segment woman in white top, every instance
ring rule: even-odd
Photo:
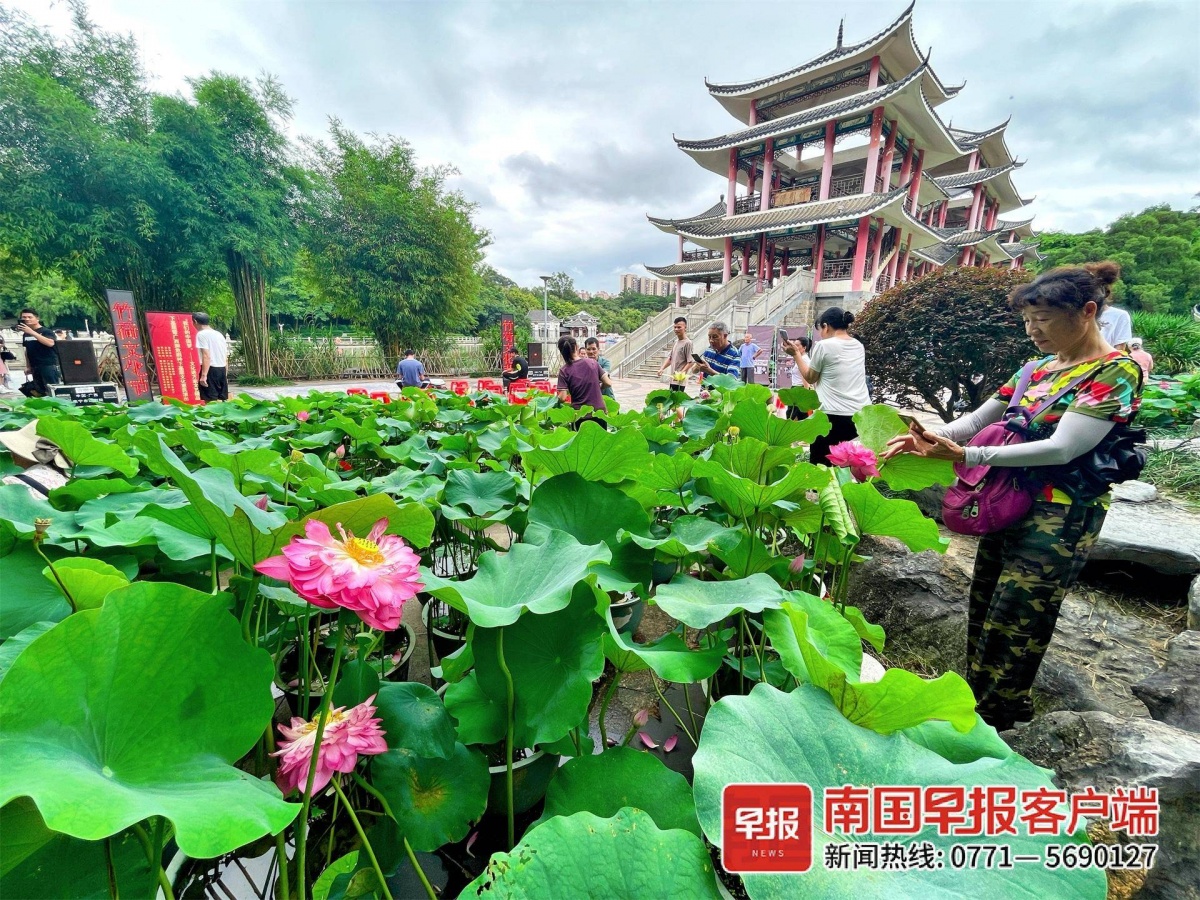
[[[816,327],[817,342],[809,356],[798,342],[787,342],[784,348],[795,360],[796,366],[804,380],[814,385],[824,411],[831,422],[830,433],[813,441],[810,450],[810,462],[827,464],[829,447],[858,437],[852,416],[871,402],[866,384],[865,351],[862,344],[849,334],[848,329],[854,319],[853,314],[838,307],[830,307],[818,316]]]

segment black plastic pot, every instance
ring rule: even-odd
[[[431,624],[431,611],[442,604],[438,600],[425,605],[422,610],[422,620],[439,662],[446,657],[460,649],[466,642],[466,634],[458,635],[438,629]],[[433,665],[432,658],[429,664]]]
[[[611,602],[610,607],[610,612],[614,625],[621,634],[634,634],[645,612],[645,601],[635,595],[630,598]]]

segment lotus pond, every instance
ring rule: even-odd
[[[705,401],[658,390],[643,411],[610,412],[608,431],[547,396],[514,406],[493,395],[406,392],[399,403],[320,393],[268,402],[246,396],[196,409],[157,403],[77,408],[39,399],[0,408],[0,430],[36,424],[72,460],[71,481],[40,499],[22,485],[0,486],[0,729],[0,893],[7,897],[200,896],[184,874],[217,859],[267,859],[269,894],[278,897],[663,897],[1105,897],[1103,872],[1027,868],[857,872],[822,867],[825,845],[857,839],[816,829],[811,872],[731,876],[720,867],[722,789],[741,782],[802,782],[820,788],[871,784],[1052,787],[1051,774],[1015,754],[975,715],[972,691],[954,672],[930,680],[896,667],[864,680],[864,651],[883,651],[886,636],[854,607],[847,580],[863,535],[889,535],[916,551],[945,549],[936,524],[893,493],[950,481],[949,464],[908,457],[855,469],[809,465],[806,444],[830,427],[820,411],[800,423],[775,416],[768,389],[719,378]],[[611,725],[612,698],[632,679],[651,685],[672,742]],[[856,416],[862,444],[876,452],[905,426],[889,407],[871,406]],[[651,641],[638,641],[636,621],[648,604],[674,626]],[[1051,843],[1087,842],[1083,830],[1070,837],[1006,836],[1014,855]],[[412,681],[409,663],[416,641],[430,644],[432,672]],[[675,739],[691,755],[686,777],[666,764]],[[897,841],[984,842],[990,838],[922,834]],[[813,409],[816,395],[792,388],[783,401]],[[428,639],[410,629],[411,604],[420,605]]]

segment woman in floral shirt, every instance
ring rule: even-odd
[[[1098,323],[1120,271],[1116,263],[1106,262],[1052,270],[1013,290],[1009,304],[1022,315],[1026,332],[1044,358],[1038,362],[1019,405],[1033,409],[1078,378],[1075,386],[1032,419],[1027,442],[1005,446],[962,446],[985,426],[1001,419],[1021,377],[1019,372],[973,413],[935,431],[894,438],[888,457],[903,452],[964,463],[1067,473],[1117,428],[1130,422],[1140,405],[1141,371],[1136,362],[1104,341]],[[1062,599],[1077,578],[1100,531],[1108,506],[1108,496],[1073,499],[1062,486],[1049,482],[1036,497],[1031,513],[1010,528],[980,538],[970,595],[967,635],[967,672],[982,718],[1000,730],[1032,717],[1030,689],[1053,633]]]

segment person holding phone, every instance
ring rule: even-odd
[[[819,314],[816,325],[817,343],[813,346],[811,355],[796,341],[788,341],[783,348],[794,360],[801,377],[815,388],[823,410],[831,421],[830,433],[813,441],[810,450],[810,462],[828,465],[828,454],[831,446],[857,438],[857,430],[853,420],[853,414],[871,403],[866,384],[865,350],[862,344],[847,331],[854,320],[853,314],[838,307],[832,307]]]
[[[740,354],[728,339],[728,326],[722,322],[715,322],[708,330],[709,348],[705,350],[703,356],[693,354],[693,359],[698,369],[707,377],[726,374],[738,375],[740,367]]]
[[[799,367],[793,363],[788,372],[791,387],[799,387],[812,388],[810,384],[805,381]],[[786,412],[786,418],[795,421],[801,421],[811,416],[811,410],[805,410],[798,406],[788,405]],[[794,340],[803,350],[806,354],[811,351],[812,343],[811,339],[806,336],[800,336]],[[781,348],[786,346],[791,341],[786,331],[780,330],[779,334],[781,342]]]

